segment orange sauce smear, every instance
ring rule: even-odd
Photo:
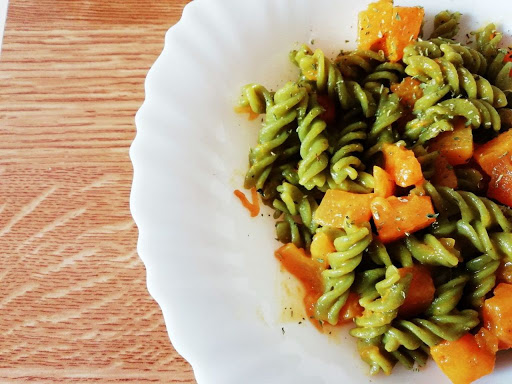
[[[258,118],[259,114],[253,112],[250,106],[241,107],[239,106],[240,107],[235,107],[235,112],[238,113],[248,113],[248,120],[250,121],[254,120]]]
[[[244,193],[239,190],[234,190],[234,194],[241,202],[244,207],[250,212],[252,218],[258,215],[260,211],[260,207],[258,198],[258,194],[256,188],[252,188],[251,191],[252,199],[252,203],[248,200]]]

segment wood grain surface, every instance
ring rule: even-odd
[[[132,173],[128,151],[135,134],[134,116],[144,99],[143,84],[147,71],[162,50],[165,31],[179,19],[187,0],[10,0],[0,68],[0,383],[34,382],[39,383],[114,383],[119,382],[194,383],[193,373],[187,362],[176,353],[170,344],[159,308],[147,293],[144,267],[136,252],[137,229],[128,210]]]

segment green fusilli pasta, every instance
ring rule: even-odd
[[[303,286],[307,314],[318,328],[330,329],[352,319],[354,324],[349,334],[357,339],[358,352],[373,373],[390,373],[397,362],[409,369],[424,366],[430,354],[463,337],[474,335],[481,324],[479,314],[499,282],[510,280],[508,268],[512,262],[512,211],[507,189],[512,179],[508,172],[512,123],[512,53],[502,47],[502,35],[493,23],[471,33],[474,43],[461,44],[453,38],[459,33],[460,13],[446,10],[435,16],[433,32],[428,40],[411,38],[395,60],[395,31],[381,31],[376,41],[353,51],[342,51],[333,61],[320,49],[311,50],[306,44],[290,52],[289,57],[298,76],[274,92],[257,83],[244,86],[236,110],[249,114],[250,119],[265,114],[256,145],[249,152],[249,167],[244,184],[254,196],[257,190],[266,208],[273,209],[277,240],[286,244],[275,252],[282,266],[299,279]],[[393,7],[391,25],[400,25],[402,13]],[[253,206],[235,191],[254,217]]]
[[[348,224],[345,228],[346,234],[337,237],[334,241],[336,252],[328,254],[328,260],[330,268],[322,272],[324,282],[325,292],[318,300],[315,309],[315,315],[317,319],[326,321],[333,325],[337,324],[340,310],[347,300],[350,288],[354,281],[355,275],[354,271],[361,262],[363,252],[371,242],[372,238],[369,226],[356,227]]]

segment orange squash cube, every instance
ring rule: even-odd
[[[475,150],[474,157],[483,170],[491,177],[493,170],[500,159],[512,155],[512,128],[502,134]]]
[[[454,121],[454,129],[455,130],[441,133],[433,140],[429,146],[429,151],[438,151],[445,157],[449,164],[454,165],[458,165],[467,163],[472,158],[474,149],[473,141],[472,128],[471,126],[465,126],[465,118],[459,118]]]
[[[391,85],[391,91],[398,95],[402,104],[407,107],[411,109],[414,107],[415,102],[423,96],[423,91],[420,87],[421,82],[418,80],[411,77],[405,77],[401,83],[396,83]]]
[[[395,191],[395,183],[392,177],[383,169],[377,166],[374,166],[373,171],[374,181],[375,185],[374,190],[374,195],[379,197],[383,197],[385,198],[393,195]]]
[[[403,56],[403,51],[406,46],[417,40],[419,34],[422,26],[424,15],[424,9],[420,7],[394,7],[391,19],[391,27],[386,36],[386,49],[388,60],[395,62],[401,60]]]
[[[412,185],[419,184],[424,180],[420,164],[413,151],[406,149],[405,147],[394,144],[383,144],[383,152],[385,164],[385,169],[392,177],[397,185],[403,187],[407,187]]]
[[[323,269],[323,264],[314,260],[308,255],[304,249],[298,248],[292,243],[288,243],[276,250],[275,255],[285,269],[299,279],[304,286],[308,291],[319,292],[323,292],[323,281],[321,276],[321,272]]]
[[[487,193],[487,196],[496,200],[501,203],[505,204],[512,207],[512,153],[503,157],[496,162],[492,171]]]
[[[495,354],[490,351],[487,347],[481,348],[472,334],[467,334],[455,341],[445,341],[430,349],[431,355],[440,368],[454,384],[469,384],[481,377],[487,375],[493,371],[495,363]]]
[[[333,242],[328,235],[324,232],[317,232],[314,236],[310,246],[311,258],[324,266],[325,270],[329,265],[327,256],[331,253],[336,251]]]
[[[458,184],[458,180],[452,165],[448,162],[444,156],[440,154],[436,159],[434,165],[435,169],[435,173],[432,177],[432,181],[434,185],[439,186],[444,186],[455,189]]]
[[[377,51],[386,49],[385,36],[387,32],[391,29],[391,20],[393,9],[393,0],[382,0],[369,4],[368,9],[360,12],[358,20],[358,34],[359,50],[372,50]]]
[[[399,268],[399,274],[403,277],[410,273],[412,274],[412,280],[404,302],[399,309],[399,316],[406,317],[410,317],[418,315],[426,310],[433,301],[435,292],[435,287],[429,269],[423,266],[416,265],[412,267]]]
[[[324,226],[328,226],[336,228],[342,228],[346,220],[359,224],[370,221],[371,215],[370,204],[375,194],[359,194],[347,192],[339,190],[327,190],[315,214],[314,221],[320,225]]]
[[[500,349],[512,346],[512,284],[501,283],[494,289],[494,295],[492,298],[485,300],[482,312],[483,322],[486,328],[496,335],[499,340]]]
[[[397,240],[426,227],[435,222],[435,215],[430,196],[422,196],[413,195],[405,197],[398,197],[392,196],[385,199],[377,196],[371,203],[371,210],[375,224],[377,228],[379,240],[383,243],[388,243]]]

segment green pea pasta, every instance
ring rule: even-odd
[[[297,75],[275,90],[253,82],[242,87],[237,110],[262,116],[257,141],[250,150],[244,187],[256,191],[275,219],[276,240],[283,243],[275,254],[284,269],[296,276],[304,288],[305,315],[321,330],[344,326],[350,327],[349,334],[357,340],[358,351],[372,374],[390,374],[397,363],[408,370],[423,367],[431,355],[436,359],[438,348],[449,348],[465,338],[475,341],[483,332],[498,332],[483,322],[484,312],[499,286],[512,284],[512,110],[512,54],[502,43],[503,35],[495,24],[487,24],[459,41],[461,12],[446,10],[435,16],[431,36],[422,38],[421,24],[399,51],[398,60],[394,51],[404,37],[394,35],[393,24],[401,22],[399,7],[394,7],[390,30],[376,32],[374,45],[363,45],[364,31],[375,32],[360,21],[359,47],[351,51],[343,50],[335,57],[328,57],[322,49],[302,44],[292,48],[288,58]],[[381,0],[369,7],[391,4],[389,0]],[[408,12],[422,13],[414,7],[403,7]],[[501,346],[505,345],[499,333],[495,334]]]

